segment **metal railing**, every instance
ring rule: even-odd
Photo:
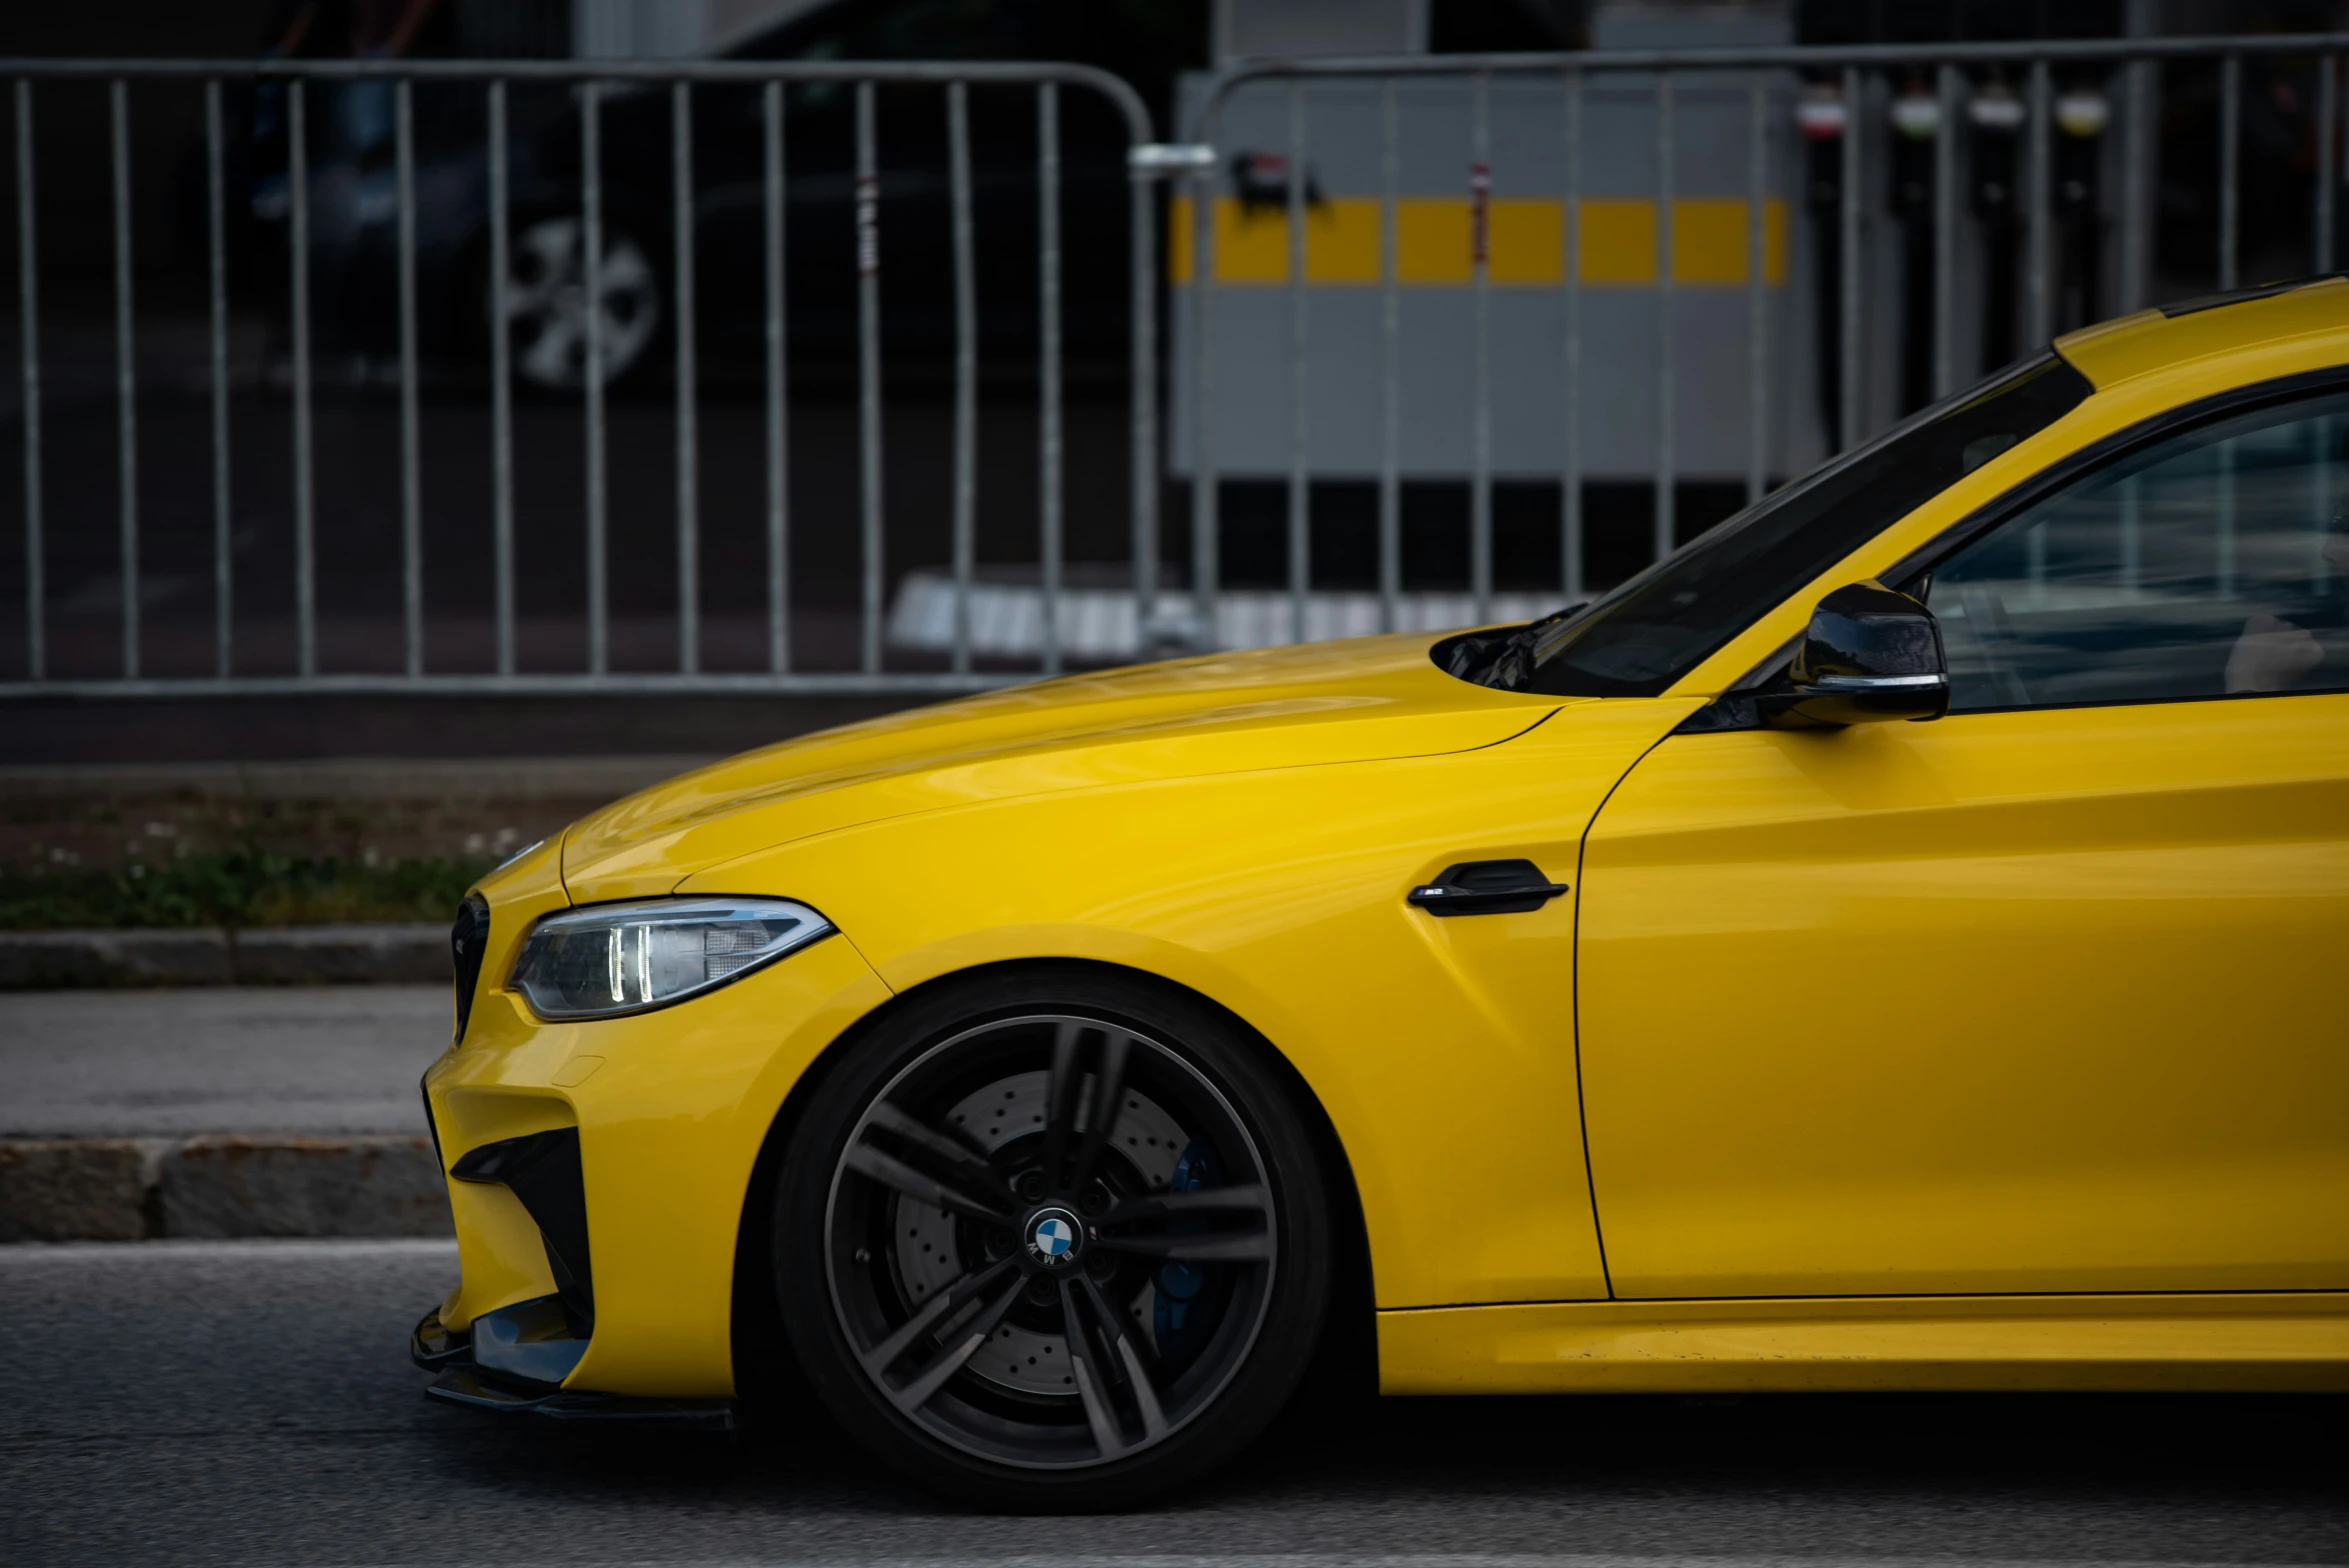
[[[1032,88],[1037,126],[1040,485],[1038,556],[1047,604],[1058,592],[1063,544],[1059,95],[1065,89],[1105,100],[1125,135],[1131,257],[1129,366],[1131,586],[1139,621],[1155,612],[1159,481],[1156,192],[1168,164],[1155,156],[1147,107],[1123,80],[1081,65],[956,62],[487,62],[0,60],[0,78],[13,80],[26,636],[24,678],[0,680],[0,697],[204,695],[339,691],[462,692],[786,691],[923,694],[973,690],[1032,677],[1034,671],[973,670],[967,611],[959,616],[949,669],[883,669],[885,441],[876,87],[921,83],[940,87],[948,150],[954,314],[952,553],[958,599],[967,605],[975,566],[979,306],[974,285],[970,89]],[[320,646],[318,469],[313,331],[312,93],[365,82],[389,87],[394,155],[401,668],[368,674],[328,670]],[[45,500],[58,475],[44,468],[42,256],[37,222],[37,84],[103,83],[108,104],[121,630],[118,674],[60,676],[51,663]],[[140,455],[130,117],[133,83],[199,83],[203,104],[213,625],[211,673],[157,676],[142,644]],[[544,83],[575,92],[586,339],[581,383],[585,669],[529,672],[518,666],[514,359],[509,328],[511,88]],[[428,667],[419,307],[416,89],[477,86],[485,118],[495,671],[456,673]],[[604,104],[620,86],[670,95],[676,591],[674,670],[632,673],[613,669],[604,294]],[[727,672],[702,667],[701,377],[697,363],[693,95],[719,85],[759,92],[764,311],[765,669]],[[290,672],[258,674],[238,666],[229,352],[230,326],[224,84],[282,88],[285,108],[294,653]],[[855,669],[794,669],[786,269],[794,247],[853,246],[857,265],[859,628]],[[820,84],[854,92],[854,231],[787,235],[786,90]],[[1063,662],[1047,642],[1044,673]]]
[[[1252,352],[1255,380],[1287,388],[1287,457],[1284,516],[1291,628],[1303,637],[1314,587],[1313,481],[1329,469],[1313,457],[1322,424],[1309,400],[1314,284],[1307,254],[1308,203],[1329,199],[1316,188],[1308,91],[1351,82],[1377,91],[1375,153],[1355,162],[1379,170],[1377,262],[1349,280],[1380,292],[1377,400],[1351,414],[1376,426],[1376,570],[1383,628],[1404,626],[1401,493],[1410,383],[1399,344],[1399,87],[1451,83],[1467,95],[1466,137],[1453,143],[1469,214],[1465,286],[1472,292],[1467,455],[1469,586],[1478,622],[1494,611],[1494,268],[1486,240],[1495,180],[1510,175],[1492,150],[1494,84],[1555,84],[1549,108],[1560,168],[1545,177],[1557,205],[1560,311],[1554,360],[1562,390],[1551,477],[1558,493],[1559,602],[1585,598],[1589,281],[1582,274],[1588,103],[1597,86],[1652,95],[1655,235],[1652,446],[1644,466],[1652,498],[1650,554],[1673,549],[1687,412],[1675,362],[1676,118],[1682,84],[1727,81],[1746,96],[1743,258],[1745,337],[1743,493],[1750,504],[1771,481],[1772,395],[1790,381],[1767,292],[1765,216],[1784,146],[1773,146],[1774,108],[1805,82],[1830,88],[1842,111],[1833,254],[1810,258],[1835,270],[1832,450],[1859,444],[1882,419],[1869,413],[1868,181],[1892,132],[1864,113],[1871,82],[1897,70],[1929,77],[1938,113],[1932,148],[1931,391],[1940,397],[1960,386],[1955,299],[1960,112],[1980,73],[2014,71],[2024,78],[2023,331],[2028,343],[2045,343],[2055,332],[2054,72],[2101,66],[2117,75],[2126,110],[2121,116],[2119,315],[2151,305],[2156,77],[2160,61],[2216,60],[2221,82],[2214,274],[2220,292],[2241,285],[2243,66],[2246,57],[2313,58],[2318,82],[2310,271],[2332,271],[2342,132],[2338,80],[2349,34],[2058,42],[1260,60],[1225,69],[1194,99],[1189,140],[1220,149],[1235,111],[1254,91],[1257,135],[1281,138],[1287,267],[1238,280],[1218,274],[1220,164],[1204,162],[1191,186],[1179,440],[1191,481],[1192,587],[1203,622],[1218,603],[1223,489],[1217,406],[1226,353]],[[1279,375],[1262,329],[1233,349],[1218,324],[1244,287],[1278,280],[1287,295],[1286,376]],[[1616,399],[1630,366],[1605,366]]]
[[[1678,263],[1687,202],[1728,195],[1682,179],[1698,93],[1726,91],[1743,128],[1733,266],[1742,301],[1741,450],[1717,468],[1750,501],[1797,464],[1771,409],[1788,401],[1799,357],[1791,352],[1774,253],[1773,181],[1786,176],[1790,91],[1805,81],[1838,90],[1846,127],[1829,238],[1810,261],[1835,264],[1833,410],[1820,444],[1849,446],[1893,411],[1869,393],[1868,183],[1887,134],[1861,111],[1884,72],[1925,72],[1939,108],[1931,215],[1930,385],[1937,394],[1960,383],[1957,122],[1980,72],[2012,71],[2026,88],[2023,110],[2022,327],[2043,342],[2057,323],[2054,83],[2059,69],[2118,73],[2122,310],[2149,304],[2155,157],[2152,74],[2161,61],[2216,61],[2221,92],[2212,277],[2237,287],[2242,271],[2244,60],[2290,57],[2319,63],[2310,266],[2330,271],[2343,134],[2337,79],[2349,34],[2022,44],[1254,61],[1207,78],[1183,145],[1155,142],[1138,95],[1108,74],[1068,64],[0,61],[13,89],[24,565],[22,678],[0,678],[0,697],[375,692],[882,692],[916,697],[997,685],[1186,640],[1198,646],[1437,623],[1583,596],[1588,579],[1584,481],[1602,467],[1637,467],[1652,496],[1645,552],[1660,555],[1683,533],[1677,493],[1699,464]],[[398,666],[368,673],[336,667],[322,636],[311,115],[326,92],[371,82],[390,91],[396,320]],[[201,90],[208,469],[211,524],[209,672],[161,673],[144,634],[132,86],[167,81]],[[118,670],[61,672],[53,660],[47,517],[51,486],[100,482],[46,465],[38,99],[46,83],[90,83],[106,94]],[[515,96],[539,87],[575,93],[587,370],[577,387],[584,668],[524,668],[514,348],[507,332]],[[668,95],[675,657],[667,668],[619,669],[614,654],[609,414],[601,301],[606,105],[621,91]],[[478,91],[488,212],[489,667],[443,668],[431,644],[420,281],[418,91]],[[763,667],[709,668],[697,288],[696,93],[722,87],[758,94]],[[953,326],[944,570],[916,570],[903,583],[948,596],[890,612],[880,88],[939,88]],[[232,469],[230,152],[224,91],[283,90],[291,654],[264,673],[239,644],[238,476]],[[1317,418],[1312,372],[1329,344],[1317,334],[1311,90],[1356,82],[1375,92],[1375,391],[1367,406],[1375,490],[1375,592],[1332,593],[1316,579]],[[1108,104],[1125,140],[1129,557],[1114,590],[1070,578],[1063,88]],[[1285,401],[1279,595],[1226,588],[1218,359],[1235,285],[1217,270],[1223,126],[1251,91],[1287,90],[1277,114],[1291,175],[1279,192],[1283,329],[1250,340],[1286,373],[1259,378]],[[1425,149],[1398,98],[1416,84],[1456,83],[1463,93],[1463,257],[1436,270],[1466,292],[1464,594],[1406,591],[1403,495],[1420,411],[1406,369],[1404,153]],[[1035,96],[1035,586],[1002,589],[980,564],[981,325],[971,92],[1025,89]],[[833,248],[855,258],[854,659],[810,669],[795,661],[789,283],[796,260]],[[1654,171],[1650,450],[1595,449],[1587,416],[1595,370],[1619,403],[1627,366],[1594,359],[1588,151],[1600,89],[1641,98]],[[1541,460],[1558,496],[1555,594],[1503,591],[1496,556],[1495,485],[1526,466],[1507,457],[1496,366],[1524,347],[1496,325],[1497,300],[1550,289],[1561,409]],[[1547,110],[1556,174],[1555,283],[1502,274],[1495,227],[1527,176],[1499,126],[1501,86],[1555,91]],[[792,91],[847,91],[853,108],[853,195],[838,233],[788,228]],[[1162,452],[1158,179],[1187,175],[1188,232],[1176,237],[1186,435]],[[1162,584],[1158,499],[1169,474],[1190,483],[1188,579]],[[922,624],[933,668],[887,667],[893,626]]]

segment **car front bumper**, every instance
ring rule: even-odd
[[[721,1403],[734,1395],[732,1310],[737,1252],[757,1163],[788,1092],[827,1045],[890,994],[850,942],[833,936],[715,991],[651,1013],[589,1023],[543,1024],[512,994],[485,980],[463,1039],[428,1070],[423,1085],[448,1182],[462,1270],[462,1283],[426,1320],[412,1347],[420,1364],[436,1371],[436,1396],[493,1408],[575,1416],[609,1408],[611,1398]]]

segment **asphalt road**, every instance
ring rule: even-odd
[[[0,1248],[0,1309],[13,1349],[0,1363],[0,1562],[107,1564],[961,1562],[1059,1564],[1247,1558],[1259,1564],[1603,1564],[1851,1562],[2349,1563],[2349,1403],[2337,1397],[1958,1397],[1390,1401],[1353,1420],[1282,1430],[1225,1475],[1162,1508],[1093,1521],[982,1516],[944,1506],[867,1465],[818,1414],[763,1438],[555,1428],[425,1404],[402,1349],[406,1325],[453,1281],[454,1251],[431,1242],[292,1242]]]
[[[219,1132],[323,1135],[426,1132],[417,1079],[446,1043],[450,999],[445,985],[0,992],[0,1137],[173,1136]]]

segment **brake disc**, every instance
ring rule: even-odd
[[[941,1208],[901,1195],[895,1197],[892,1218],[898,1276],[913,1307],[988,1260],[964,1256],[955,1219]],[[1075,1397],[1064,1335],[1040,1332],[1007,1320],[970,1360],[966,1368],[991,1383],[1030,1396]],[[1049,1074],[1040,1070],[1007,1076],[971,1093],[953,1107],[946,1119],[972,1136],[991,1155],[1016,1140],[1040,1133],[1045,1121]],[[1108,1146],[1149,1190],[1168,1186],[1191,1135],[1154,1101],[1131,1086],[1124,1093]],[[1147,1276],[1129,1300],[1118,1303],[1142,1341],[1154,1345],[1155,1282]],[[1090,1103],[1091,1076],[1079,1088],[1079,1105]],[[976,1313],[982,1304],[974,1301],[966,1313]]]

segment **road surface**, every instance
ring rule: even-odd
[[[561,1429],[426,1404],[403,1352],[406,1326],[454,1280],[454,1251],[439,1242],[269,1242],[0,1248],[0,1311],[13,1343],[0,1368],[0,1563],[111,1564],[966,1562],[1046,1564],[1248,1560],[1260,1568],[1334,1568],[1341,1563],[1625,1565],[1904,1562],[2349,1563],[2349,1402],[2337,1397],[1950,1397],[1389,1401],[1354,1422],[1279,1433],[1227,1473],[1162,1507],[1099,1520],[974,1515],[896,1483],[852,1451],[819,1415],[766,1438]]]
[[[0,992],[0,1137],[180,1136],[209,1133],[318,1135],[427,1132],[417,1081],[447,1043],[451,1005],[446,985],[368,986]]]

